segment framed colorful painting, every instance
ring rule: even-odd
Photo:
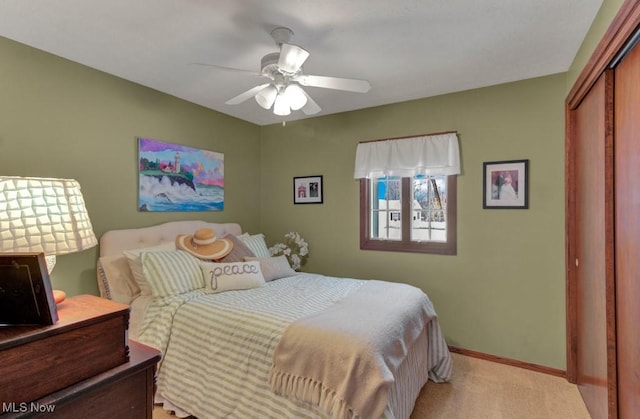
[[[170,211],[222,211],[224,207],[224,154],[145,138],[138,138],[139,191],[138,196],[138,210],[163,212]]]

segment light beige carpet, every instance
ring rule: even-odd
[[[566,379],[466,356],[452,354],[454,364],[452,378],[449,383],[438,384],[430,382],[423,388],[415,406],[411,419],[577,419],[587,419],[591,418],[575,385],[568,383]]]
[[[575,385],[569,384],[565,379],[545,374],[452,353],[454,365],[452,378],[449,383],[437,384],[430,382],[424,387],[417,401],[411,419],[591,419],[589,414]],[[176,419],[171,414],[156,406],[153,415],[153,419]]]

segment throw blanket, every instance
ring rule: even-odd
[[[360,417],[365,418],[379,418],[383,415],[395,373],[405,358],[412,344],[426,326],[436,315],[430,301],[420,289],[407,285],[371,280],[354,292],[324,310],[294,322],[286,329],[274,353],[273,366],[270,375],[270,384],[277,393],[297,398],[318,406],[333,417],[342,418]]]

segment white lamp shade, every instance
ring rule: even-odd
[[[98,245],[85,206],[79,183],[72,179],[56,179],[13,177],[0,176],[0,252],[41,252],[52,255],[61,255],[83,250]]]
[[[258,104],[265,109],[270,109],[273,105],[276,99],[277,93],[277,88],[273,85],[269,85],[263,89],[257,94],[256,94],[255,98]]]
[[[286,96],[283,94],[278,94],[275,101],[274,108],[274,114],[281,116],[288,116],[291,112],[291,108]]]
[[[286,87],[284,94],[287,98],[289,103],[292,110],[296,111],[302,108],[307,102],[307,97],[302,89],[296,84],[291,84]]]
[[[299,46],[290,44],[281,44],[281,51],[278,63],[278,66],[280,70],[286,73],[292,74],[298,71],[309,56],[309,52]]]

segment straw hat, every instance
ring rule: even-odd
[[[225,238],[217,238],[215,231],[209,228],[200,228],[192,235],[178,235],[176,239],[176,247],[189,253],[201,259],[212,260],[221,259],[230,253],[233,247],[233,242]]]

